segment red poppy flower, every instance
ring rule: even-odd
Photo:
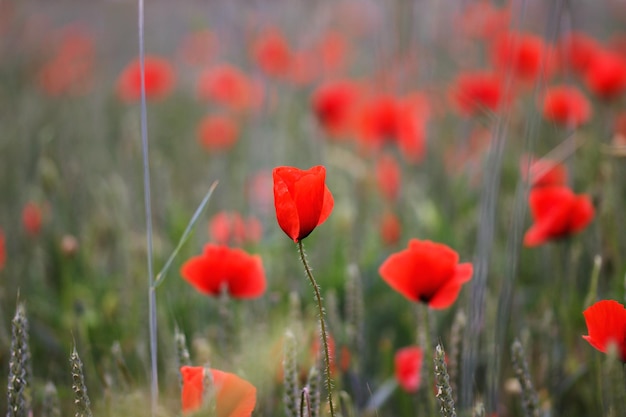
[[[216,417],[250,417],[256,404],[256,389],[253,385],[234,374],[213,369],[209,369],[212,375],[213,389],[215,397]],[[201,409],[204,399],[205,388],[204,384],[206,368],[200,367],[183,366],[180,370],[182,377],[182,390],[181,394],[182,410],[184,414],[192,413]]]
[[[231,297],[245,299],[256,298],[262,295],[266,287],[266,280],[261,258],[257,255],[251,255],[240,249],[232,249],[224,245],[206,244],[201,255],[195,256],[186,261],[181,268],[181,275],[187,281],[198,291],[207,295],[218,296],[225,289]]]
[[[23,208],[22,213],[22,223],[25,230],[29,236],[35,236],[39,234],[41,230],[43,219],[42,211],[41,207],[36,204],[32,202],[28,202]]]
[[[583,95],[581,91],[573,86],[559,85],[550,87],[545,91],[542,108],[544,119],[569,127],[577,127],[589,121],[592,114],[591,106],[587,98]]]
[[[144,59],[144,67],[145,89],[146,99],[155,101],[162,100],[170,94],[174,87],[176,81],[176,77],[174,69],[168,60],[162,57],[147,55]],[[117,93],[119,98],[125,102],[134,102],[140,100],[141,96],[141,71],[139,58],[137,58],[128,64],[120,74],[117,81]]]
[[[401,185],[401,172],[397,162],[394,157],[388,154],[383,154],[377,159],[376,166],[376,177],[378,188],[383,196],[390,201],[394,201],[398,198]]]
[[[358,119],[358,130],[359,138],[366,147],[370,149],[377,149],[386,142],[395,142],[398,137],[398,122],[400,111],[400,106],[396,98],[390,95],[382,95],[370,98],[360,109],[360,116]]]
[[[42,91],[48,95],[54,97],[66,95],[81,95],[87,93],[93,84],[93,73],[95,54],[93,37],[83,28],[71,26],[63,30],[53,56],[40,69],[37,80]]]
[[[318,57],[321,68],[322,74],[328,77],[340,73],[344,68],[346,64],[346,57],[348,49],[348,43],[344,35],[339,32],[331,30],[324,34],[323,38],[319,42],[316,47],[316,54]]]
[[[252,48],[252,57],[261,70],[268,75],[276,77],[284,76],[288,71],[291,63],[292,55],[290,48],[284,36],[280,30],[276,28],[267,28],[255,41]]]
[[[401,234],[401,225],[397,217],[394,213],[388,211],[384,213],[380,222],[380,232],[381,238],[384,244],[388,246],[394,245],[399,241]]]
[[[307,170],[302,170],[294,167],[282,166],[273,169],[274,198],[277,220],[280,227],[295,243],[308,236],[314,229],[325,221],[331,213],[334,203],[333,197],[325,183],[326,170],[324,166],[315,166]]]
[[[487,110],[496,112],[503,102],[503,86],[501,78],[493,73],[478,71],[476,72],[466,72],[459,74],[451,88],[451,92],[452,98],[456,107],[461,114],[467,116],[476,116]]]
[[[4,268],[6,261],[6,247],[4,231],[0,230],[0,271]]]
[[[523,81],[532,81],[536,79],[543,66],[543,71],[549,71],[549,51],[545,46],[542,38],[538,36],[527,33],[515,32],[510,32],[499,35],[493,44],[492,57],[495,66],[501,70],[506,71],[511,71],[515,77]]]
[[[239,133],[239,127],[234,119],[229,116],[221,114],[211,114],[205,116],[200,122],[197,129],[197,138],[199,143],[206,149],[213,152],[218,151],[225,151],[231,149],[238,139]]]
[[[213,101],[230,109],[236,111],[243,111],[255,108],[260,105],[262,98],[262,88],[252,80],[244,73],[240,69],[228,64],[222,64],[204,71],[200,76],[198,82],[198,95],[201,100],[208,100]]]
[[[422,349],[416,346],[411,346],[400,349],[396,352],[394,360],[395,364],[395,373],[396,379],[400,386],[408,393],[414,393],[418,391],[421,381],[421,373],[423,357],[423,353]]]
[[[524,180],[529,181],[532,187],[561,186],[566,186],[568,176],[567,167],[559,162],[547,159],[535,159],[526,155],[521,158],[520,165],[522,176]]]
[[[383,279],[394,289],[411,301],[420,301],[428,304],[431,308],[440,309],[449,307],[456,299],[463,284],[471,279],[473,268],[471,263],[458,264],[459,258],[457,253],[449,247],[443,244],[412,239],[407,249],[390,255],[380,267],[379,272]]]
[[[611,51],[598,51],[590,62],[585,75],[585,81],[589,90],[597,96],[605,100],[610,100],[622,94],[626,89],[626,60],[617,54]]]
[[[626,310],[622,304],[612,300],[603,300],[597,302],[588,308],[583,312],[585,319],[589,335],[583,336],[592,346],[603,353],[607,353],[611,343],[616,345],[621,362],[626,362]]]
[[[570,67],[579,74],[585,73],[596,52],[598,52],[601,48],[598,42],[588,35],[582,32],[577,32],[573,31],[566,34],[560,39],[558,49],[561,56],[561,67]]]
[[[550,240],[564,237],[582,231],[594,218],[594,209],[589,195],[576,195],[568,188],[564,186],[552,186],[550,187],[534,188],[529,195],[530,208],[534,223],[526,233],[524,239],[524,244],[531,247],[540,245]]]
[[[352,126],[356,107],[360,99],[361,92],[357,84],[351,81],[345,80],[340,80],[323,84],[317,88],[312,97],[312,104],[313,110],[321,126],[331,137],[335,137],[345,135]]]
[[[179,46],[179,54],[185,63],[192,66],[199,66],[209,64],[218,51],[218,40],[215,34],[209,30],[204,29],[187,34]]]

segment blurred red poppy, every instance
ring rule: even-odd
[[[274,200],[277,220],[280,227],[294,242],[298,242],[308,236],[313,230],[327,219],[333,208],[334,202],[332,194],[325,183],[326,171],[325,166],[315,166],[307,170],[302,170],[294,167],[282,166],[273,169],[273,178]]]
[[[83,28],[76,26],[70,26],[63,29],[60,35],[60,39],[54,48],[54,52],[51,58],[44,63],[37,76],[37,82],[42,91],[53,98],[65,95],[76,96],[85,94],[92,88],[95,56],[94,40],[89,32]]]
[[[4,268],[6,261],[6,245],[4,232],[0,229],[0,270],[1,272]]]
[[[336,138],[347,134],[352,127],[356,108],[359,102],[361,94],[361,88],[355,83],[348,80],[337,80],[339,81],[328,82],[321,85],[314,92],[312,98],[312,104],[313,110],[321,126],[330,137]]]
[[[561,186],[566,186],[568,176],[567,167],[559,162],[543,158],[541,159],[536,159],[525,154],[520,160],[520,169],[524,180],[529,181],[532,187]]]
[[[576,195],[568,188],[564,186],[551,186],[532,189],[529,196],[530,208],[534,223],[524,236],[524,245],[530,247],[540,245],[550,240],[562,238],[581,231],[592,221],[595,213],[594,208],[588,195]]]
[[[486,111],[496,112],[503,103],[504,98],[502,81],[500,77],[493,73],[481,71],[465,72],[459,74],[451,87],[451,95],[454,103],[460,114],[467,116],[476,116],[481,114]]]
[[[265,29],[258,37],[253,44],[251,54],[258,67],[268,75],[276,77],[281,77],[286,75],[291,65],[292,53],[288,44],[283,34],[278,28],[272,27]]]
[[[395,354],[394,363],[395,361],[395,376],[398,383],[402,389],[409,393],[414,393],[418,391],[421,381],[421,373],[423,358],[423,352],[421,348],[417,346],[410,346],[398,350]]]
[[[239,132],[239,127],[234,119],[230,116],[223,114],[208,114],[200,122],[197,129],[197,138],[199,143],[207,150],[213,152],[230,150],[238,140]]]
[[[32,202],[28,202],[22,209],[22,222],[24,229],[29,236],[35,236],[39,234],[41,230],[43,219],[42,210],[40,206]]]
[[[553,62],[550,56],[550,50],[546,47],[542,38],[533,34],[520,32],[510,32],[499,35],[494,42],[492,49],[492,59],[495,67],[503,71],[511,71],[516,78],[522,81],[534,81],[539,75],[541,70],[545,75],[549,75],[553,69]]]
[[[207,29],[203,29],[187,34],[180,43],[178,53],[186,64],[193,66],[200,66],[209,64],[217,53],[218,49],[218,39],[214,33]]]
[[[208,69],[201,73],[198,82],[198,97],[202,100],[212,101],[235,111],[244,111],[256,108],[261,104],[263,93],[261,86],[253,81],[242,71],[238,68],[228,64],[221,64]]]
[[[186,261],[181,268],[181,276],[200,292],[208,295],[219,296],[224,289],[231,297],[244,299],[260,297],[266,289],[266,280],[261,258],[257,255],[251,255],[240,249],[228,247],[224,245],[206,244],[201,255],[195,256]]]
[[[560,66],[562,71],[567,68],[571,68],[580,75],[585,73],[596,52],[598,52],[601,48],[599,43],[589,35],[583,32],[572,31],[562,36],[558,45],[558,51],[560,58]]]
[[[148,55],[144,59],[144,67],[145,89],[146,99],[152,101],[158,101],[167,97],[172,91],[175,85],[176,79],[174,68],[167,59],[158,56]],[[123,101],[128,103],[140,100],[141,96],[141,71],[139,58],[138,57],[126,66],[120,74],[117,80],[117,95]]]
[[[242,244],[247,242],[256,243],[260,240],[262,232],[262,226],[258,219],[251,217],[246,220],[239,213],[222,211],[211,218],[209,222],[209,234],[213,242],[221,245],[234,244]]]
[[[460,26],[464,34],[472,38],[487,40],[493,39],[493,37],[506,30],[510,27],[510,20],[511,12],[510,7],[497,8],[487,0],[482,0],[469,3],[463,10],[460,19]]]
[[[380,192],[388,201],[396,201],[398,197],[401,186],[401,172],[397,162],[394,157],[387,153],[385,153],[378,158],[376,164],[376,181]]]
[[[320,67],[322,74],[326,77],[335,76],[341,73],[346,66],[347,56],[349,46],[345,37],[341,32],[330,30],[324,34],[322,38],[315,47],[316,55],[319,60]]]
[[[216,417],[250,417],[256,404],[256,389],[253,385],[234,374],[202,367],[182,366],[180,370],[182,378],[182,390],[181,394],[182,410],[184,414],[192,413],[201,409],[204,402],[205,392],[213,392],[216,410]],[[206,370],[210,372],[213,386],[212,390],[205,389]]]
[[[579,89],[573,86],[561,85],[556,85],[548,88],[545,92],[542,107],[543,117],[547,120],[571,128],[577,127],[589,121],[592,114],[591,106],[588,100]]]
[[[377,96],[371,97],[364,103],[360,110],[360,115],[357,121],[359,138],[368,149],[378,149],[386,142],[395,143],[398,137],[398,123],[400,106],[396,98],[390,95],[383,94]]]
[[[588,308],[583,312],[585,319],[589,335],[583,336],[592,346],[603,353],[607,353],[612,344],[616,346],[619,358],[622,362],[626,362],[626,310],[623,305],[616,301],[610,300],[603,300],[597,302]]]
[[[585,76],[585,82],[588,89],[594,94],[600,98],[606,100],[611,100],[621,95],[626,89],[626,60],[617,54],[611,51],[602,50],[595,53],[588,66]]]
[[[394,213],[390,211],[386,211],[383,215],[380,222],[380,233],[381,239],[384,244],[388,246],[392,246],[396,244],[399,240],[401,235],[401,225],[397,217]]]
[[[459,258],[457,253],[448,246],[435,242],[412,239],[407,249],[390,255],[379,268],[379,272],[383,279],[394,289],[411,301],[427,303],[431,308],[438,309],[447,308],[456,300],[462,285],[470,280],[473,272],[473,267],[471,263],[458,264]]]

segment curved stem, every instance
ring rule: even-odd
[[[330,359],[326,328],[324,318],[324,312],[320,290],[308,264],[301,240],[297,242],[301,260],[304,266],[306,274],[314,290],[318,306],[318,310],[320,322],[320,327],[322,336],[322,340],[324,349],[325,363],[326,383],[331,417],[335,417],[334,407],[332,399],[332,385],[330,369]]]

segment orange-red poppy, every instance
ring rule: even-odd
[[[589,121],[592,115],[592,110],[591,105],[583,93],[577,88],[573,86],[562,85],[550,86],[545,92],[543,98],[542,109],[543,117],[547,120],[568,127],[577,127]]]
[[[457,253],[446,245],[429,241],[422,241],[413,238],[409,243],[408,248],[389,256],[379,268],[379,272],[383,279],[394,289],[411,301],[427,303],[433,309],[441,309],[449,307],[457,298],[462,285],[470,280],[473,273],[473,267],[471,263],[458,264],[459,258]]]
[[[332,194],[325,183],[326,171],[325,166],[315,166],[307,170],[302,170],[294,167],[282,166],[273,169],[274,199],[277,220],[280,227],[294,242],[298,242],[308,236],[313,230],[327,219],[333,208],[334,202]]]
[[[146,99],[152,101],[158,101],[167,97],[172,91],[176,82],[176,76],[174,68],[168,60],[162,57],[151,55],[144,56],[144,74]],[[141,99],[141,70],[139,58],[136,58],[126,66],[120,74],[117,80],[117,94],[120,99],[125,102],[135,102]]]
[[[288,44],[282,32],[277,27],[270,27],[262,31],[253,44],[251,54],[258,67],[269,76],[280,77],[287,75],[291,65],[292,53]]]
[[[381,239],[384,244],[388,246],[392,246],[398,243],[401,236],[401,226],[400,222],[397,217],[394,213],[390,211],[386,211],[383,215],[380,221],[380,227],[379,225]]]
[[[247,381],[234,374],[218,370],[199,367],[183,366],[180,370],[182,378],[181,406],[184,414],[192,413],[201,409],[204,401],[205,391],[213,392],[216,412],[216,417],[250,417],[256,404],[256,388]],[[211,378],[213,386],[212,390],[205,389],[206,371],[211,372]]]
[[[550,186],[531,189],[529,197],[530,208],[534,223],[524,236],[524,244],[529,247],[537,246],[552,240],[562,238],[581,231],[592,221],[595,213],[590,197],[586,195],[576,195],[566,186]]]
[[[607,353],[611,345],[614,345],[621,361],[626,363],[626,310],[623,305],[616,301],[610,300],[603,300],[597,302],[588,308],[583,312],[589,334],[582,337],[586,340],[595,348],[603,353]]]
[[[414,393],[418,391],[421,383],[421,373],[423,358],[423,352],[421,348],[417,346],[410,346],[398,350],[395,354],[394,360],[395,366],[395,376],[398,383],[402,389],[409,393]]]
[[[225,290],[231,297],[245,299],[256,298],[262,295],[266,288],[266,279],[260,255],[251,255],[241,249],[233,248],[224,245],[206,244],[202,254],[191,258],[184,263],[181,268],[181,276],[198,291],[207,295],[218,296]]]

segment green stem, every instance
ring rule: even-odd
[[[314,277],[308,264],[301,240],[297,242],[301,260],[305,269],[306,274],[314,290],[318,306],[318,310],[320,322],[320,327],[322,335],[322,340],[324,349],[325,363],[326,383],[331,417],[335,417],[334,407],[332,399],[332,385],[330,369],[330,359],[327,336],[326,328],[324,320],[324,311],[319,287]]]
[[[427,399],[428,413],[429,415],[433,415],[437,412],[436,399],[430,390],[435,384],[434,372],[433,351],[430,331],[429,308],[427,304],[420,304],[418,307],[418,318],[419,322],[418,335],[418,344],[421,345],[423,353],[423,373],[425,382],[425,394]]]

